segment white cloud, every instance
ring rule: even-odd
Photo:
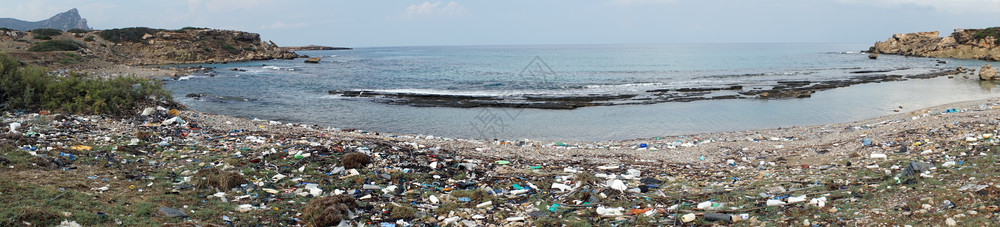
[[[289,24],[282,21],[275,21],[274,23],[267,25],[262,26],[262,28],[276,29],[293,28],[300,27],[304,27],[308,25],[305,23],[297,23]]]
[[[937,11],[956,14],[973,13],[1000,13],[1000,0],[951,0],[947,1],[939,0],[837,0],[837,2],[843,3],[873,5],[879,7],[884,7],[893,8],[903,6],[909,6],[928,7]]]
[[[439,2],[432,2],[425,1],[424,3],[411,5],[405,9],[405,11],[398,16],[409,19],[421,17],[455,16],[466,15],[470,13],[469,9],[456,2],[451,1],[446,4]]]
[[[0,18],[14,18],[27,21],[37,21],[46,19],[58,13],[64,12],[72,8],[71,6],[56,4],[52,4],[52,2],[40,1],[28,1],[30,2],[16,3],[9,4],[5,2],[3,7],[0,7]]]
[[[634,5],[655,4],[675,3],[679,0],[612,0],[612,3],[618,5],[629,6]]]
[[[213,12],[230,12],[242,10],[247,10],[259,8],[257,7],[261,5],[262,0],[187,0],[188,6],[190,12],[195,12],[200,9],[204,9]]]

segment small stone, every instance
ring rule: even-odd
[[[957,226],[957,222],[953,219],[951,218],[947,218],[945,221],[946,225],[951,226]]]

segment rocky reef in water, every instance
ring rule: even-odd
[[[350,50],[353,48],[343,47],[335,47],[325,46],[313,45],[309,45],[307,46],[302,46],[282,47],[286,50],[291,51],[303,51],[322,50]]]
[[[1000,47],[997,41],[1000,36],[1000,27],[993,27],[984,29],[955,29],[951,36],[940,37],[938,31],[928,32],[907,33],[901,34],[895,34],[890,38],[885,41],[877,42],[869,49],[869,52],[881,54],[892,54],[908,56],[965,59],[975,59],[991,61],[1000,61]]]

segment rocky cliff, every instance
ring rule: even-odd
[[[31,22],[10,18],[0,18],[0,27],[24,31],[41,28],[51,28],[63,30],[78,29],[90,30],[91,28],[87,25],[87,21],[81,17],[77,9],[76,8],[56,15],[48,19],[35,22]]]
[[[144,28],[124,28],[80,33],[68,32],[43,38],[30,32],[0,29],[0,52],[6,52],[30,64],[43,65],[55,64],[63,61],[68,51],[47,51],[39,52],[29,51],[32,47],[42,45],[55,41],[63,42],[67,40],[79,45],[80,49],[72,52],[83,58],[69,60],[68,62],[84,61],[88,63],[74,66],[94,65],[98,62],[106,62],[112,64],[139,65],[161,64],[214,63],[277,59],[293,59],[299,55],[286,50],[269,41],[262,41],[258,33],[200,28],[188,28],[177,30],[171,30]]]
[[[259,34],[239,31],[208,29],[157,30],[145,28],[127,28],[121,29],[100,31],[100,35],[109,46],[105,51],[109,52],[114,55],[124,57],[122,60],[130,64],[162,64],[185,63],[207,63],[297,58],[297,54],[282,49],[272,42],[261,41]],[[131,29],[145,31],[135,38],[129,39],[121,39],[121,33]]]
[[[992,61],[1000,61],[1000,46],[998,46],[997,39],[1000,35],[1000,27],[983,29],[955,29],[951,36],[943,37],[939,37],[939,32],[921,32],[915,33],[895,34],[886,41],[877,42],[871,47],[868,52],[884,54],[895,54],[909,56],[934,57],[943,58],[970,59],[976,59]]]

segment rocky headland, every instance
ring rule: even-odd
[[[951,36],[940,37],[938,31],[928,32],[907,33],[901,34],[895,34],[890,38],[885,41],[877,42],[868,50],[870,53],[942,58],[969,59],[975,59],[991,61],[1000,61],[1000,46],[997,42],[997,37],[1000,37],[1000,28],[995,27],[983,29],[955,29]]]
[[[0,18],[0,28],[5,28],[24,31],[42,28],[50,28],[62,30],[79,29],[88,30],[92,29],[87,24],[87,20],[81,17],[77,8],[72,9],[58,14],[45,20],[34,22],[25,21],[12,18]]]
[[[300,55],[278,46],[274,42],[262,40],[259,34],[247,32],[206,28],[187,27],[175,30],[140,27],[122,28],[103,30],[90,30],[85,19],[81,18],[77,10],[73,9],[67,12],[58,14],[47,20],[36,22],[28,22],[8,18],[0,19],[0,51],[15,57],[26,64],[80,71],[93,72],[102,74],[116,72],[147,76],[169,76],[185,73],[155,68],[141,68],[135,66],[178,64],[218,63],[278,59],[294,59]]]

